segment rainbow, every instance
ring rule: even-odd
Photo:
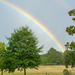
[[[66,3],[66,0],[54,0],[59,3],[57,4],[59,4],[67,11],[71,10],[70,9],[69,5]]]
[[[55,37],[51,32],[50,30],[49,30],[42,24],[30,15],[23,10],[19,8],[11,3],[4,0],[0,0],[0,2],[1,2],[6,5],[14,9],[25,16],[26,17],[31,20],[38,26],[47,34],[48,34],[48,35],[56,44],[60,49],[63,53],[65,51],[65,49],[62,45]]]

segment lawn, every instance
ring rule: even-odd
[[[34,69],[28,69],[26,70],[27,74],[28,75],[63,75],[63,71],[65,68],[66,67],[62,65],[56,66],[58,65],[54,66],[40,66],[39,65],[38,70]],[[20,72],[16,70],[14,73],[4,73],[4,75],[23,75],[23,71],[21,72]],[[69,66],[70,71],[71,69],[72,75],[75,75],[74,72],[75,74],[75,68],[73,69],[72,70]]]

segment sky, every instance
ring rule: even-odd
[[[15,5],[19,8],[23,10],[33,17],[40,23],[45,27],[46,27],[47,30],[52,33],[53,36],[58,40],[61,45],[65,48],[65,46],[63,46],[67,43],[65,42],[70,42],[75,40],[74,37],[74,36],[67,35],[69,34],[66,31],[66,27],[68,27],[75,24],[73,20],[72,22],[72,19],[73,15],[72,17],[68,15],[68,12],[73,9],[74,9],[75,5],[75,0],[5,0],[5,1],[9,2],[14,5]],[[32,30],[38,39],[39,43],[38,44],[39,46],[44,45],[44,48],[42,50],[44,51],[41,53],[45,53],[52,47],[61,52],[62,52],[62,51],[51,37],[49,37],[49,35],[45,32],[31,20],[30,19],[26,17],[22,14],[16,10],[1,2],[2,1],[4,0],[0,0],[0,41],[3,42],[8,43],[8,39],[7,41],[6,37],[10,37],[11,35],[11,34],[15,28],[20,28],[18,27],[27,26],[25,25],[29,26],[30,30],[31,28]]]

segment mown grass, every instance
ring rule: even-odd
[[[65,75],[62,73],[46,73],[48,74],[44,73],[27,73],[26,75]],[[4,73],[4,75],[25,75],[23,73]],[[71,75],[75,75],[75,74],[71,74]],[[0,75],[1,75],[1,74],[0,73]]]
[[[39,65],[38,70],[34,69],[28,69],[26,70],[27,74],[28,75],[63,75],[63,71],[65,68],[65,66],[63,65],[58,65],[60,66],[56,65],[57,66],[54,65],[52,66],[40,66]],[[21,72],[20,72],[16,70],[14,73],[4,73],[4,75],[24,75],[22,70]],[[72,75],[75,75],[75,68],[73,69],[72,69],[69,67],[70,70],[74,70],[72,71]],[[1,75],[1,74],[0,73],[0,75]]]
[[[27,73],[26,75],[64,75],[61,73],[46,73],[48,74],[44,73]],[[23,73],[4,73],[4,75],[25,75]],[[0,75],[1,75],[1,74],[0,73]]]

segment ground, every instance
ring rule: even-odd
[[[57,66],[54,65],[52,66],[40,66],[39,65],[38,70],[34,69],[28,69],[26,70],[27,74],[28,75],[63,75],[63,71],[65,68],[65,66],[63,65],[55,65]],[[20,72],[16,70],[15,73],[11,73],[11,74],[4,73],[4,75],[23,75],[23,71]],[[75,68],[73,68],[73,69],[69,67],[70,71],[71,69],[72,75],[75,75]]]

